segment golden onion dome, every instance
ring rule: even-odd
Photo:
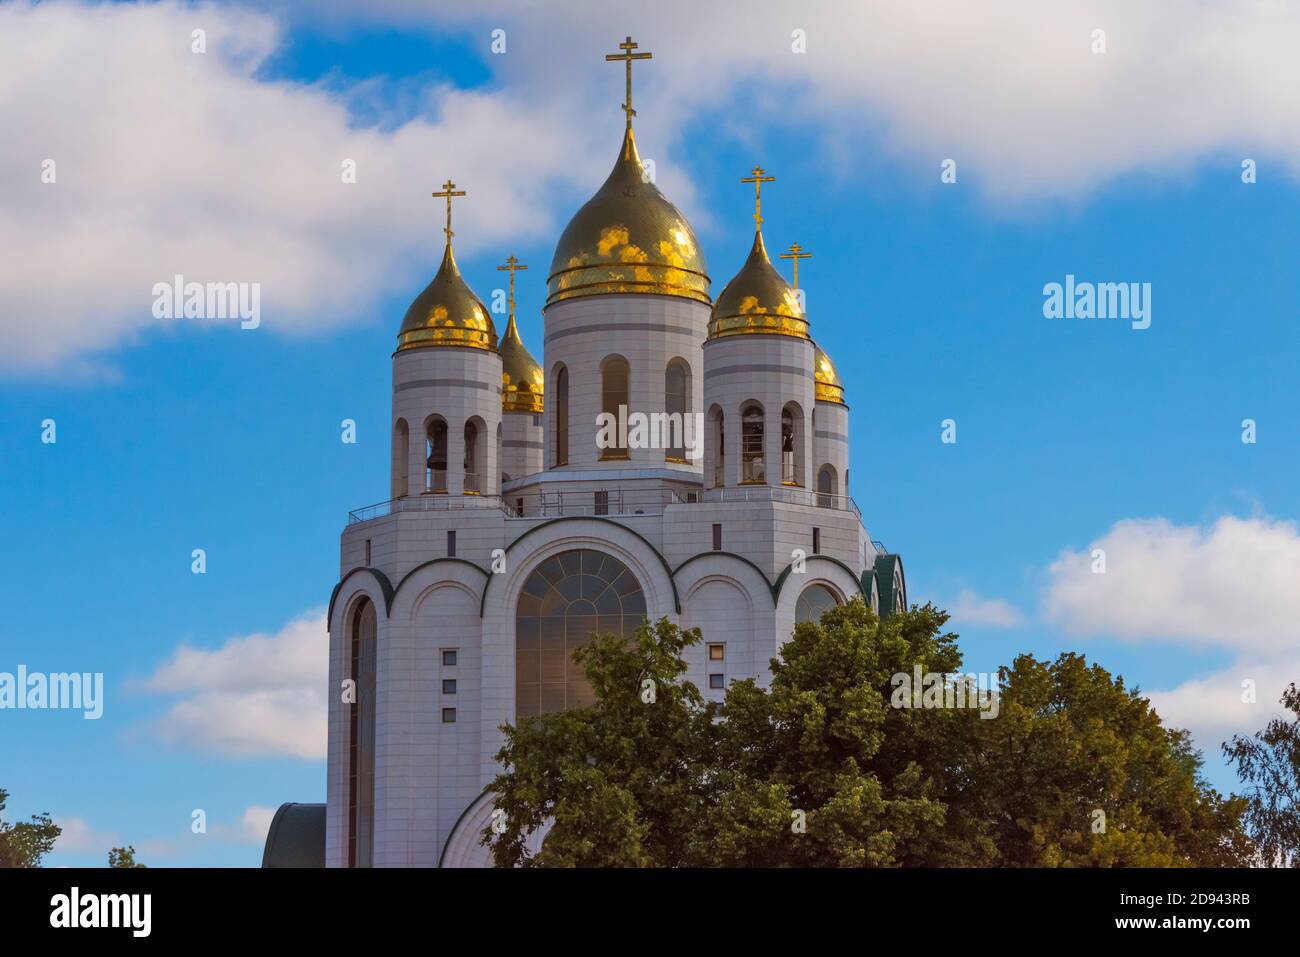
[[[431,346],[457,346],[493,350],[497,348],[497,335],[487,309],[465,282],[458,268],[449,242],[439,269],[433,280],[416,298],[408,309],[398,335],[398,351]]]
[[[709,325],[708,339],[745,334],[778,334],[808,339],[808,322],[798,295],[773,267],[766,251],[761,231],[756,231],[750,254],[742,268],[725,287],[714,305]]]
[[[845,405],[843,385],[833,364],[825,352],[814,343],[814,362],[815,396],[816,401],[824,401]]]
[[[500,345],[503,369],[503,411],[512,412],[541,413],[544,407],[543,402],[544,377],[542,367],[527,350],[519,335],[513,314],[512,313]]]
[[[683,297],[710,305],[708,268],[693,231],[678,209],[645,177],[630,125],[613,169],[600,189],[572,218],[558,242],[550,269],[547,304],[588,296],[612,294],[645,294]]]

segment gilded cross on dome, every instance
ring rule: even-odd
[[[788,247],[789,252],[781,254],[779,258],[793,260],[793,288],[797,291],[799,287],[798,273],[800,260],[811,257],[812,253],[804,250],[796,241]]]
[[[626,102],[621,106],[627,115],[627,126],[630,130],[632,123],[632,118],[636,113],[632,106],[632,62],[636,60],[651,59],[653,54],[649,52],[639,53],[631,52],[637,49],[639,45],[632,40],[631,36],[627,36],[625,41],[619,44],[620,54],[607,54],[605,58],[607,62],[622,61],[626,64]]]
[[[508,298],[509,310],[509,317],[513,320],[515,312],[515,272],[519,270],[526,270],[529,266],[519,263],[518,259],[512,255],[507,258],[504,265],[496,267],[498,271],[509,271],[510,275],[509,282],[509,294]]]
[[[754,218],[757,229],[761,229],[762,220],[761,213],[761,187],[763,183],[775,182],[775,176],[764,176],[765,170],[760,166],[755,165],[750,177],[741,178],[741,183],[753,183],[755,188],[755,209]]]
[[[453,182],[449,178],[443,185],[443,190],[430,194],[435,198],[446,198],[446,222],[445,233],[448,245],[450,245],[453,234],[451,227],[451,210],[453,197],[462,197],[466,195],[465,191],[457,191]]]

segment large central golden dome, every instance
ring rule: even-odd
[[[408,309],[398,335],[398,351],[429,346],[458,346],[494,350],[498,347],[496,331],[486,308],[465,282],[456,264],[449,242],[439,269],[433,280],[416,298]]]
[[[676,296],[710,304],[708,269],[691,227],[674,205],[645,177],[630,125],[617,160],[602,188],[574,215],[557,244],[549,275],[547,305],[579,297],[612,294],[642,294]]]

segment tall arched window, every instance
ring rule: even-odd
[[[766,480],[764,461],[764,413],[762,407],[756,404],[749,404],[741,412],[741,445],[742,461],[741,484],[763,484]]]
[[[348,863],[350,867],[373,867],[375,718],[377,621],[375,606],[368,598],[362,598],[352,614],[349,629],[349,675],[353,683],[354,699],[349,711],[348,844]]]
[[[824,507],[832,507],[834,503],[834,497],[838,494],[835,470],[830,464],[824,464],[819,471],[817,487],[819,495],[819,500],[818,504]]]
[[[813,584],[806,587],[800,594],[796,604],[796,623],[807,622],[819,622],[823,614],[839,604],[837,597],[826,586],[819,584]]]
[[[803,411],[797,403],[791,401],[782,409],[782,485],[803,487],[805,483]]]
[[[721,487],[726,485],[726,452],[725,429],[725,414],[719,411],[717,422],[717,445],[715,475],[715,487]]]
[[[426,468],[425,491],[435,493],[445,493],[447,489],[448,433],[446,422],[436,417],[426,424]]]
[[[479,431],[474,421],[467,421],[464,428],[464,484],[463,489],[465,494],[480,494],[482,489],[481,477],[478,471],[479,455],[478,443],[479,437]]]
[[[394,425],[392,440],[391,477],[391,498],[396,499],[408,495],[409,447],[409,427],[405,418],[399,418]]]
[[[555,418],[555,455],[553,465],[558,466],[566,465],[568,460],[569,410],[569,385],[567,368],[561,365],[556,372],[555,381],[555,396],[553,411]]]
[[[629,367],[626,359],[616,355],[605,358],[601,365],[602,385],[602,413],[614,416],[616,422],[620,417],[620,408],[626,409],[629,402]],[[624,443],[627,438],[616,431],[613,444],[599,450],[599,457],[603,460],[619,460],[628,458],[628,450]]]
[[[667,413],[667,428],[670,434],[665,437],[665,460],[686,463],[685,436],[686,420],[688,401],[688,368],[681,359],[673,359],[665,369],[665,409]]]
[[[582,669],[571,660],[574,650],[589,643],[592,633],[633,634],[647,613],[642,590],[627,566],[615,557],[588,548],[565,551],[544,561],[528,576],[518,602],[516,617],[516,717],[523,717],[591,705],[595,697]]]

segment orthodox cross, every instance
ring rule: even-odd
[[[765,170],[760,166],[756,165],[750,176],[741,179],[741,183],[753,183],[755,190],[755,209],[754,218],[757,229],[761,228],[762,219],[761,214],[761,187],[763,183],[775,182],[775,176],[764,176]]]
[[[640,53],[631,52],[640,46],[632,40],[631,36],[627,36],[625,42],[619,44],[620,54],[609,54],[605,56],[606,61],[624,61],[626,68],[626,102],[621,106],[627,115],[627,126],[630,130],[632,123],[632,117],[637,113],[632,107],[632,61],[652,58],[652,54],[648,52]]]
[[[453,234],[451,227],[451,210],[453,197],[462,197],[466,195],[465,191],[457,191],[453,182],[449,179],[443,185],[443,190],[430,194],[435,198],[445,198],[447,206],[446,213],[446,226],[444,231],[449,245]]]

